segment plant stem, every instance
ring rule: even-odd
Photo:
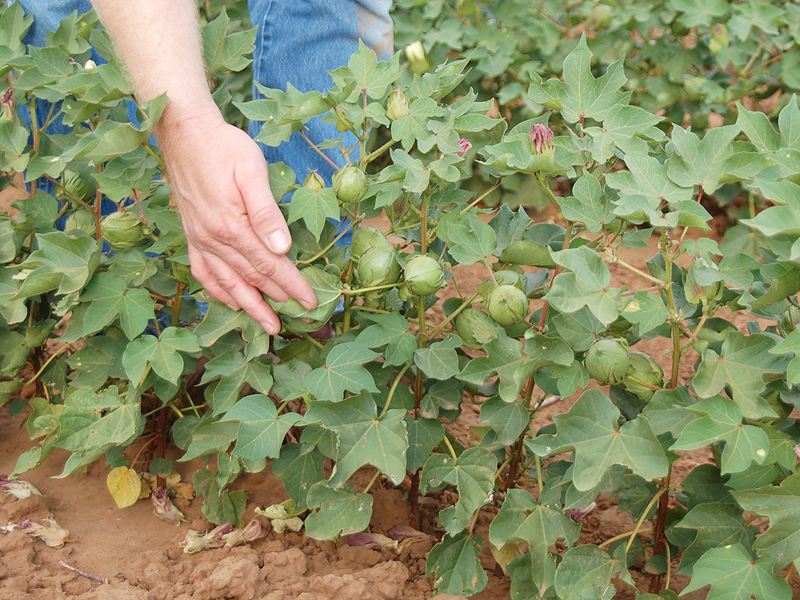
[[[364,160],[365,164],[371,162],[377,158],[397,142],[395,140],[391,140],[379,148],[368,154]]]
[[[656,390],[656,391],[665,389],[665,388],[647,383],[636,378],[630,376],[626,376],[627,380],[633,383],[649,389]]]
[[[627,531],[606,540],[599,544],[598,547],[601,548],[614,543],[616,541],[629,537],[635,531]],[[641,534],[652,533],[653,529],[639,529],[638,533]]]
[[[445,434],[444,441],[449,450],[452,457],[454,461],[457,461],[458,459],[457,455],[451,443],[446,435]]]
[[[560,211],[561,210],[560,203],[559,199],[553,192],[550,188],[541,172],[537,172],[537,179],[540,184],[544,189],[552,201]]]
[[[539,332],[543,331],[545,326],[547,314],[549,310],[549,301],[545,299],[542,309],[539,323],[537,328]],[[562,249],[567,249],[570,243],[570,239],[573,229],[573,223],[568,220],[563,244],[562,245]],[[548,283],[548,289],[552,289],[555,278],[560,274],[562,267],[559,263],[553,273],[553,274]]]
[[[669,500],[669,490],[672,468],[670,463],[666,477],[662,479],[658,509],[654,531],[653,556],[660,554],[662,548],[665,543],[664,533]],[[659,590],[661,582],[661,575],[654,575],[651,581],[650,591],[657,594]]]
[[[655,284],[657,286],[664,287],[666,283],[631,265],[620,259],[616,256],[606,258],[611,262],[619,265],[641,276]]]
[[[178,327],[180,322],[180,314],[182,305],[183,295],[183,283],[179,280],[176,285],[176,293],[175,297],[172,301],[172,326]]]
[[[335,163],[311,141],[302,129],[299,133],[314,150],[325,160],[338,171],[341,168]]]
[[[484,199],[501,184],[503,178],[499,178],[497,182],[490,187],[474,200],[470,201],[470,202],[461,212],[461,214],[465,214],[469,210],[478,204]]]
[[[133,470],[134,466],[135,466],[138,459],[142,452],[147,446],[158,438],[160,434],[156,434],[153,436],[140,447],[133,459],[131,463],[130,469]]]
[[[362,294],[366,292],[377,291],[391,289],[397,287],[398,283],[393,283],[389,284],[385,284],[363,288],[353,289],[342,289],[341,293],[345,295],[358,295]]]
[[[543,487],[543,479],[542,474],[541,461],[538,455],[534,455],[537,478],[537,482],[539,494],[541,494]]]

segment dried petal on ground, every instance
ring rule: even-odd
[[[267,535],[267,531],[262,527],[258,519],[254,517],[245,527],[236,529],[222,536],[226,546],[232,547],[245,544],[264,537]]]
[[[223,536],[234,530],[230,523],[225,523],[220,525],[208,532],[203,533],[193,530],[189,530],[186,535],[185,540],[178,545],[183,549],[184,553],[191,554],[204,550],[224,547],[225,543]]]
[[[349,545],[364,547],[371,549],[389,548],[399,553],[399,542],[381,534],[364,532],[358,532],[360,533],[350,534],[347,539]]]
[[[2,489],[4,493],[12,495],[20,500],[29,498],[32,495],[42,495],[38,489],[30,483],[26,481],[14,479],[10,479],[6,474],[0,474],[0,489]]]
[[[184,518],[184,514],[174,506],[168,496],[165,488],[159,487],[154,490],[150,496],[154,509],[154,514],[159,518],[179,527],[181,522]]]
[[[70,533],[58,524],[52,517],[46,517],[41,524],[31,519],[23,519],[17,523],[19,530],[31,536],[42,540],[50,547],[55,548],[59,548],[63,547]]]

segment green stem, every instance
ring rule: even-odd
[[[499,178],[497,182],[490,187],[474,200],[470,201],[470,202],[461,212],[462,215],[478,204],[484,199],[501,184],[503,178]]]
[[[397,142],[395,140],[391,140],[379,148],[375,150],[366,156],[364,162],[367,163],[371,162],[377,158]]]
[[[560,202],[557,196],[553,192],[550,188],[541,172],[537,172],[536,176],[539,183],[544,189],[550,198],[552,202],[556,205],[559,210],[561,210]]]
[[[454,311],[441,323],[432,330],[429,335],[429,339],[435,338],[444,328],[447,324],[451,322],[464,310],[472,305],[472,303],[481,295],[476,292],[472,297],[465,302]]]
[[[543,488],[543,478],[542,474],[541,461],[538,455],[534,455],[535,459],[535,463],[537,478],[537,482],[539,493],[540,495]]]
[[[456,462],[458,459],[457,455],[448,437],[445,434],[444,441],[449,450],[452,457]]]
[[[428,187],[423,194],[423,199],[420,216],[421,216],[421,248],[420,252],[424,255],[427,251],[428,239],[427,225],[430,199],[431,193]]]
[[[360,295],[367,292],[378,291],[390,289],[397,287],[398,283],[392,283],[390,284],[384,284],[376,286],[354,289],[342,289],[341,293],[345,295]]]
[[[146,151],[151,156],[156,160],[159,165],[161,169],[165,168],[165,164],[161,157],[153,150],[149,143],[143,142],[142,144]]]
[[[392,383],[392,386],[389,390],[389,394],[386,398],[386,404],[383,405],[383,409],[378,417],[380,419],[384,414],[385,416],[387,410],[389,410],[389,405],[391,405],[395,390],[397,390],[397,386],[400,385],[400,381],[405,373],[412,365],[408,364],[400,370],[395,379]]]
[[[176,285],[176,293],[175,297],[172,301],[172,326],[178,327],[180,322],[180,314],[182,305],[183,295],[183,283],[179,280]]]
[[[362,493],[367,493],[378,478],[381,472],[377,469],[376,471],[371,479],[365,488]]]
[[[44,363],[41,367],[31,378],[31,379],[23,383],[22,385],[27,385],[37,380],[48,366],[54,360],[62,353],[69,349],[75,349],[69,344],[65,344],[50,356]]]
[[[658,279],[620,259],[615,255],[610,257],[606,256],[606,260],[619,265],[641,276],[655,284],[657,286],[665,286],[667,282]]]
[[[323,249],[315,255],[310,258],[306,260],[297,261],[297,264],[307,264],[311,263],[315,261],[324,255],[340,240],[344,237],[350,228],[354,226],[357,222],[361,220],[361,216],[356,220],[351,220],[345,229],[338,235]]]
[[[658,492],[651,500],[646,507],[632,532],[631,531],[630,538],[625,549],[626,555],[629,550],[644,521],[646,520],[647,515],[658,500],[667,490],[666,488],[661,488]]]
[[[304,338],[308,341],[313,345],[319,349],[324,349],[324,345],[304,331],[302,334]]]

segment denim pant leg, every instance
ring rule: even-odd
[[[358,50],[360,39],[377,53],[379,60],[389,60],[393,51],[393,30],[390,14],[391,0],[248,0],[252,23],[258,27],[253,66],[253,99],[263,98],[255,85],[256,81],[267,88],[287,90],[287,82],[302,92],[315,91],[325,92],[333,86],[333,81],[328,72],[347,64],[352,54]],[[268,163],[282,161],[294,170],[300,183],[310,170],[316,170],[329,186],[334,170],[297,132],[289,140],[277,147],[261,146]],[[343,134],[337,131],[334,125],[323,123],[317,117],[308,123],[309,130],[305,134],[316,144],[339,137],[344,137],[346,147],[354,146],[356,139],[351,133]],[[345,162],[335,147],[323,151],[335,163],[342,166]],[[252,137],[258,136],[262,123],[250,122],[249,132]],[[344,236],[343,243],[349,243],[349,236]]]

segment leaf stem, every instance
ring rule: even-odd
[[[625,548],[625,553],[627,554],[635,538],[638,534],[643,523],[646,519],[647,515],[658,500],[668,489],[662,487],[647,505],[643,512],[634,529],[630,534],[630,538]]]
[[[345,295],[360,295],[367,292],[385,290],[397,287],[398,283],[392,283],[390,284],[383,284],[381,285],[362,288],[352,289],[341,289],[341,293]]]
[[[610,262],[617,264],[641,276],[655,284],[656,286],[665,287],[667,283],[658,279],[620,259],[617,255],[610,256],[606,255],[606,259]]]
[[[602,548],[615,542],[619,540],[630,536],[634,531],[627,531],[606,540],[599,544],[598,547]],[[651,528],[647,529],[641,529],[637,532],[640,534],[652,533],[653,530]]]
[[[478,204],[484,199],[501,184],[503,178],[499,178],[497,182],[490,187],[474,200],[470,201],[470,202],[461,212],[462,215],[472,208]]]
[[[373,476],[365,488],[362,493],[367,493],[378,478],[379,477],[381,472],[377,468]]]
[[[429,335],[429,339],[435,338],[443,329],[448,323],[452,322],[454,318],[458,316],[461,312],[472,305],[472,303],[481,295],[476,292],[474,295],[455,310],[441,323],[432,330]]]
[[[314,150],[325,160],[338,171],[341,168],[335,163],[310,140],[304,131],[300,130],[299,133]]]
[[[543,488],[543,478],[542,474],[541,461],[539,456],[535,454],[534,456],[535,460],[535,465],[536,469],[538,490],[540,496]]]
[[[390,405],[394,394],[405,372],[409,369],[411,365],[410,363],[405,365],[401,371],[397,375],[388,393],[386,402],[379,416],[379,419],[384,416],[388,409]]]
[[[158,438],[160,434],[156,434],[153,436],[140,447],[133,459],[131,463],[130,470],[133,470],[134,466],[135,466],[138,459],[142,452],[147,446]]]
[[[336,236],[326,247],[310,258],[305,260],[299,261],[295,264],[308,264],[315,261],[324,255],[340,240],[345,236],[349,229],[362,219],[363,217],[359,216],[356,220],[350,220],[348,225],[343,229],[341,233]]]
[[[371,162],[377,158],[397,142],[392,139],[385,144],[379,148],[368,154],[364,160],[365,164]]]
[[[21,385],[27,385],[37,380],[52,361],[56,358],[62,353],[69,349],[75,350],[70,344],[66,344],[55,352],[48,358],[37,372],[31,377],[32,378]]]
[[[454,460],[455,461],[459,460],[458,459],[457,455],[447,435],[445,435],[444,440],[445,443],[449,450],[451,455]]]

